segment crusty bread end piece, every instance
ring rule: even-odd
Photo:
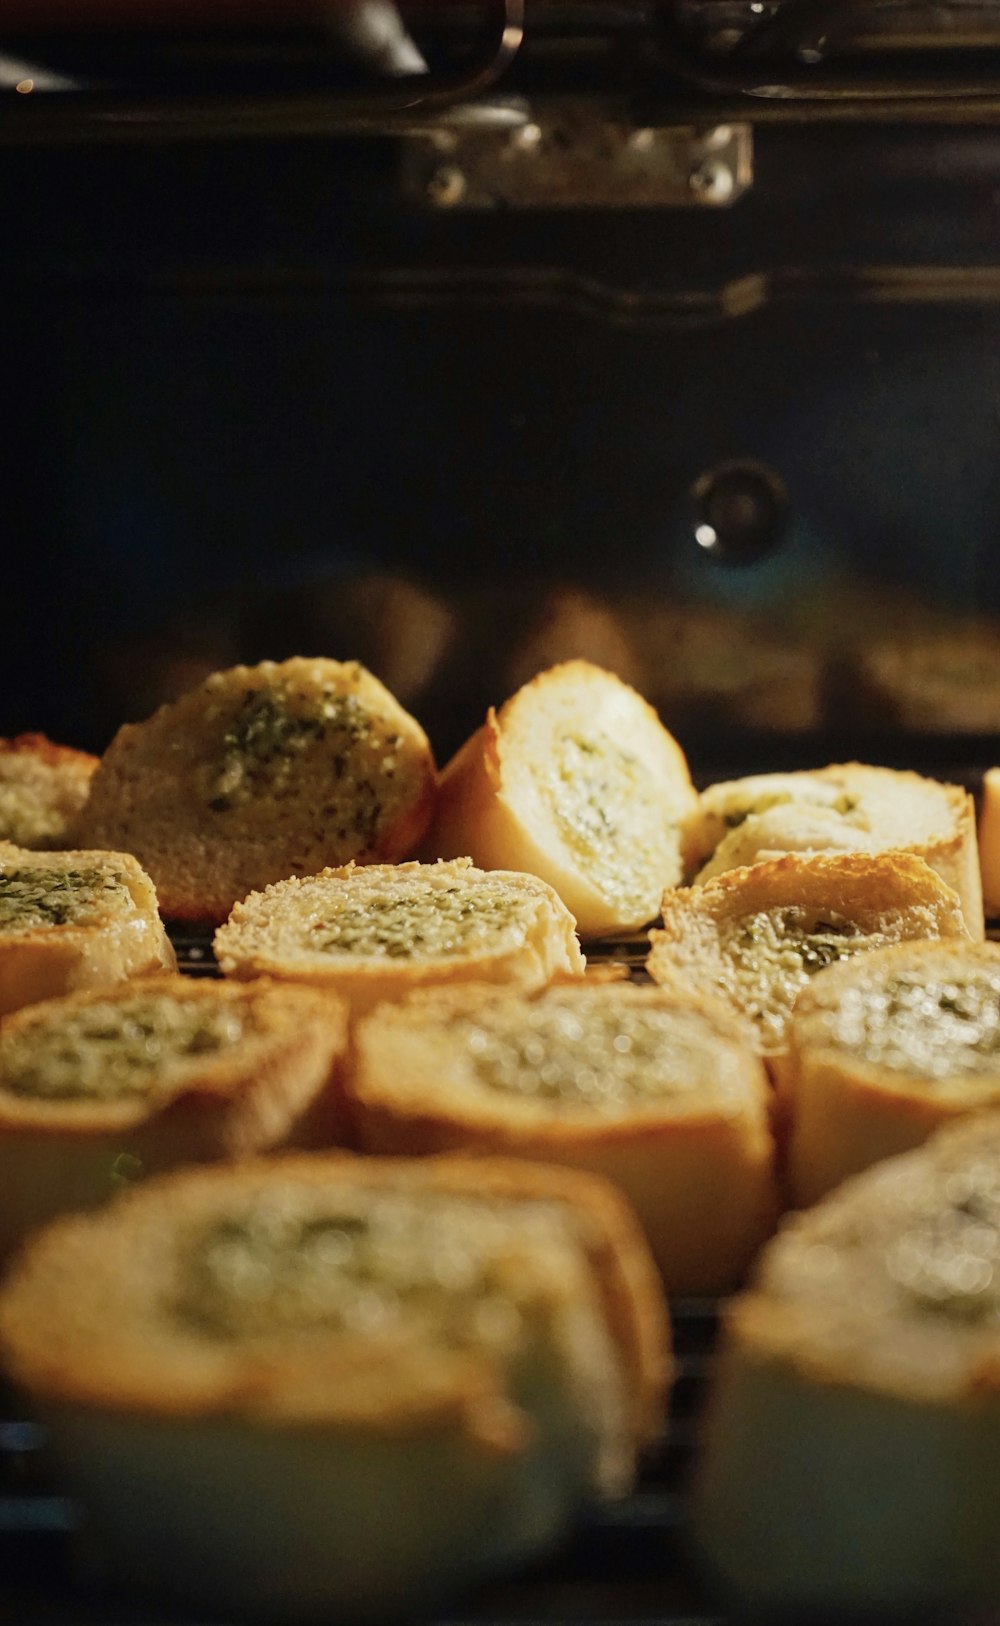
[[[422,728],[378,681],[357,662],[297,658],[219,672],[142,723],[123,726],[104,754],[80,821],[80,840],[134,852],[154,879],[165,916],[214,925],[224,920],[235,902],[253,890],[293,874],[309,874],[334,863],[395,861],[414,851],[432,814],[435,770],[431,748]]]
[[[544,671],[510,698],[461,749],[441,774],[435,819],[424,846],[426,855],[449,858],[468,855],[482,868],[519,869],[538,875],[555,888],[572,913],[584,938],[643,925],[655,917],[663,888],[681,880],[680,825],[697,801],[682,750],[649,704],[612,674],[579,659]]]

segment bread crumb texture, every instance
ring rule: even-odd
[[[103,757],[80,823],[89,842],[134,851],[154,878],[165,914],[179,919],[217,923],[250,891],[292,874],[310,874],[332,863],[394,861],[415,848],[432,814],[435,770],[429,743],[421,727],[361,664],[299,658],[222,671],[142,723],[121,728]]]

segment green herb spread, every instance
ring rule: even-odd
[[[146,1094],[164,1074],[176,1078],[178,1069],[200,1062],[240,1042],[252,1028],[252,1015],[245,1004],[138,995],[126,1001],[93,1003],[72,1012],[40,1017],[14,1033],[0,1034],[0,1084],[9,1094],[58,1101],[109,1099]]]
[[[102,915],[111,907],[120,907],[123,902],[131,903],[131,897],[124,876],[113,868],[84,867],[76,870],[40,866],[0,871],[0,931],[20,932],[46,927],[86,923],[88,919]]]
[[[438,957],[473,952],[478,946],[494,945],[498,934],[504,932],[522,937],[536,905],[534,899],[479,887],[429,886],[416,882],[389,895],[346,900],[336,913],[311,925],[308,947],[322,952],[393,958]]]
[[[875,1064],[931,1080],[970,1074],[1000,1073],[1000,974],[984,970],[954,978],[921,977],[919,973],[898,974],[882,983],[847,989],[837,1011],[827,1018],[833,1041]]]

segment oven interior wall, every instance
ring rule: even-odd
[[[804,127],[757,129],[753,188],[730,209],[431,212],[401,200],[395,142],[379,139],[0,149],[4,376],[4,634],[0,647],[0,735],[33,728],[99,750],[115,729],[218,665],[301,652],[365,658],[426,723],[442,758],[532,669],[577,652],[614,666],[651,696],[704,771],[717,759],[753,766],[841,750],[914,756],[899,735],[1000,737],[1000,141],[988,128]],[[766,475],[763,504],[728,552],[698,544],[701,494],[734,464]],[[910,655],[933,650],[924,696],[897,692]],[[960,693],[941,701],[941,670],[955,668]],[[976,703],[961,704],[975,658]]]

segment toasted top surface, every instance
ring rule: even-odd
[[[615,1342],[638,1416],[662,1387],[666,1357],[665,1325],[643,1248],[625,1208],[603,1182],[558,1171],[487,1159],[385,1160],[332,1155],[272,1159],[237,1169],[192,1170],[136,1188],[97,1216],[58,1222],[30,1244],[0,1294],[0,1351],[10,1372],[38,1396],[122,1409],[193,1415],[214,1412],[386,1428],[485,1409],[495,1428],[498,1379],[535,1339],[559,1343],[566,1305],[574,1303]],[[636,1288],[652,1296],[639,1315]]]
[[[530,1130],[553,1121],[600,1125],[638,1116],[681,1118],[742,1111],[753,1103],[763,1109],[765,1080],[742,1022],[724,1006],[647,987],[581,984],[552,986],[533,995],[484,993],[474,987],[417,994],[399,1005],[383,1006],[362,1024],[356,1036],[360,1098],[386,1101],[403,1110],[474,1113],[477,1122],[493,1121]]]
[[[129,1116],[187,1089],[196,1087],[222,1096],[239,1087],[279,1044],[286,1045],[306,1027],[319,1024],[346,1043],[346,1014],[335,998],[299,988],[274,986],[265,981],[237,984],[166,975],[112,988],[45,1001],[5,1019],[0,1032],[0,1122],[46,1121],[48,1117],[84,1113],[89,1119],[102,1107],[101,1118]]]
[[[651,933],[650,974],[662,983],[681,975],[728,997],[756,1023],[765,1050],[783,1046],[790,1010],[811,977],[833,961],[904,939],[968,936],[958,897],[921,859],[905,853],[790,856],[726,873],[696,887],[664,894],[662,931]]]
[[[685,831],[689,861],[699,866],[699,881],[783,852],[835,850],[879,851],[922,846],[953,835],[966,794],[958,787],[931,780],[914,773],[852,763],[803,772],[759,775],[714,785],[704,791]]]
[[[331,863],[395,859],[413,848],[425,829],[434,802],[434,763],[424,731],[372,675],[358,664],[299,658],[222,671],[142,723],[121,729],[103,758],[81,821],[88,839],[136,852],[156,880],[166,913],[193,919],[222,919],[236,900],[260,886],[293,873],[309,873]]]
[[[122,920],[141,911],[155,914],[156,898],[148,879],[132,855],[105,851],[31,852],[0,843],[0,940],[59,927],[95,927]]]
[[[861,1385],[922,1399],[995,1395],[1000,1378],[1000,1113],[987,1113],[943,1130],[917,1151],[893,1158],[849,1181],[814,1208],[790,1219],[760,1257],[754,1292],[734,1307],[733,1328],[763,1352],[787,1359],[822,1380]]]
[[[229,922],[215,936],[216,951],[221,963],[251,955],[262,963],[375,967],[403,961],[458,961],[499,955],[519,947],[545,921],[572,935],[572,918],[552,889],[536,877],[517,872],[477,870],[466,859],[447,862],[331,869],[310,877],[281,882],[237,904]]]
[[[684,755],[651,706],[618,678],[584,661],[569,661],[542,674],[511,697],[496,715],[499,791],[556,865],[566,867],[638,925],[654,916],[661,888],[680,879],[679,827],[696,800]]]
[[[71,828],[88,794],[91,778],[98,765],[97,757],[51,742],[43,734],[31,733],[0,740],[0,838],[29,849],[59,848],[68,844]]]
[[[990,1100],[1000,1095],[1000,945],[943,941],[892,945],[820,973],[801,996],[793,1018],[792,1041],[797,1051],[847,1051],[868,1078],[877,1073],[880,1089],[926,1089],[937,1099]]]

